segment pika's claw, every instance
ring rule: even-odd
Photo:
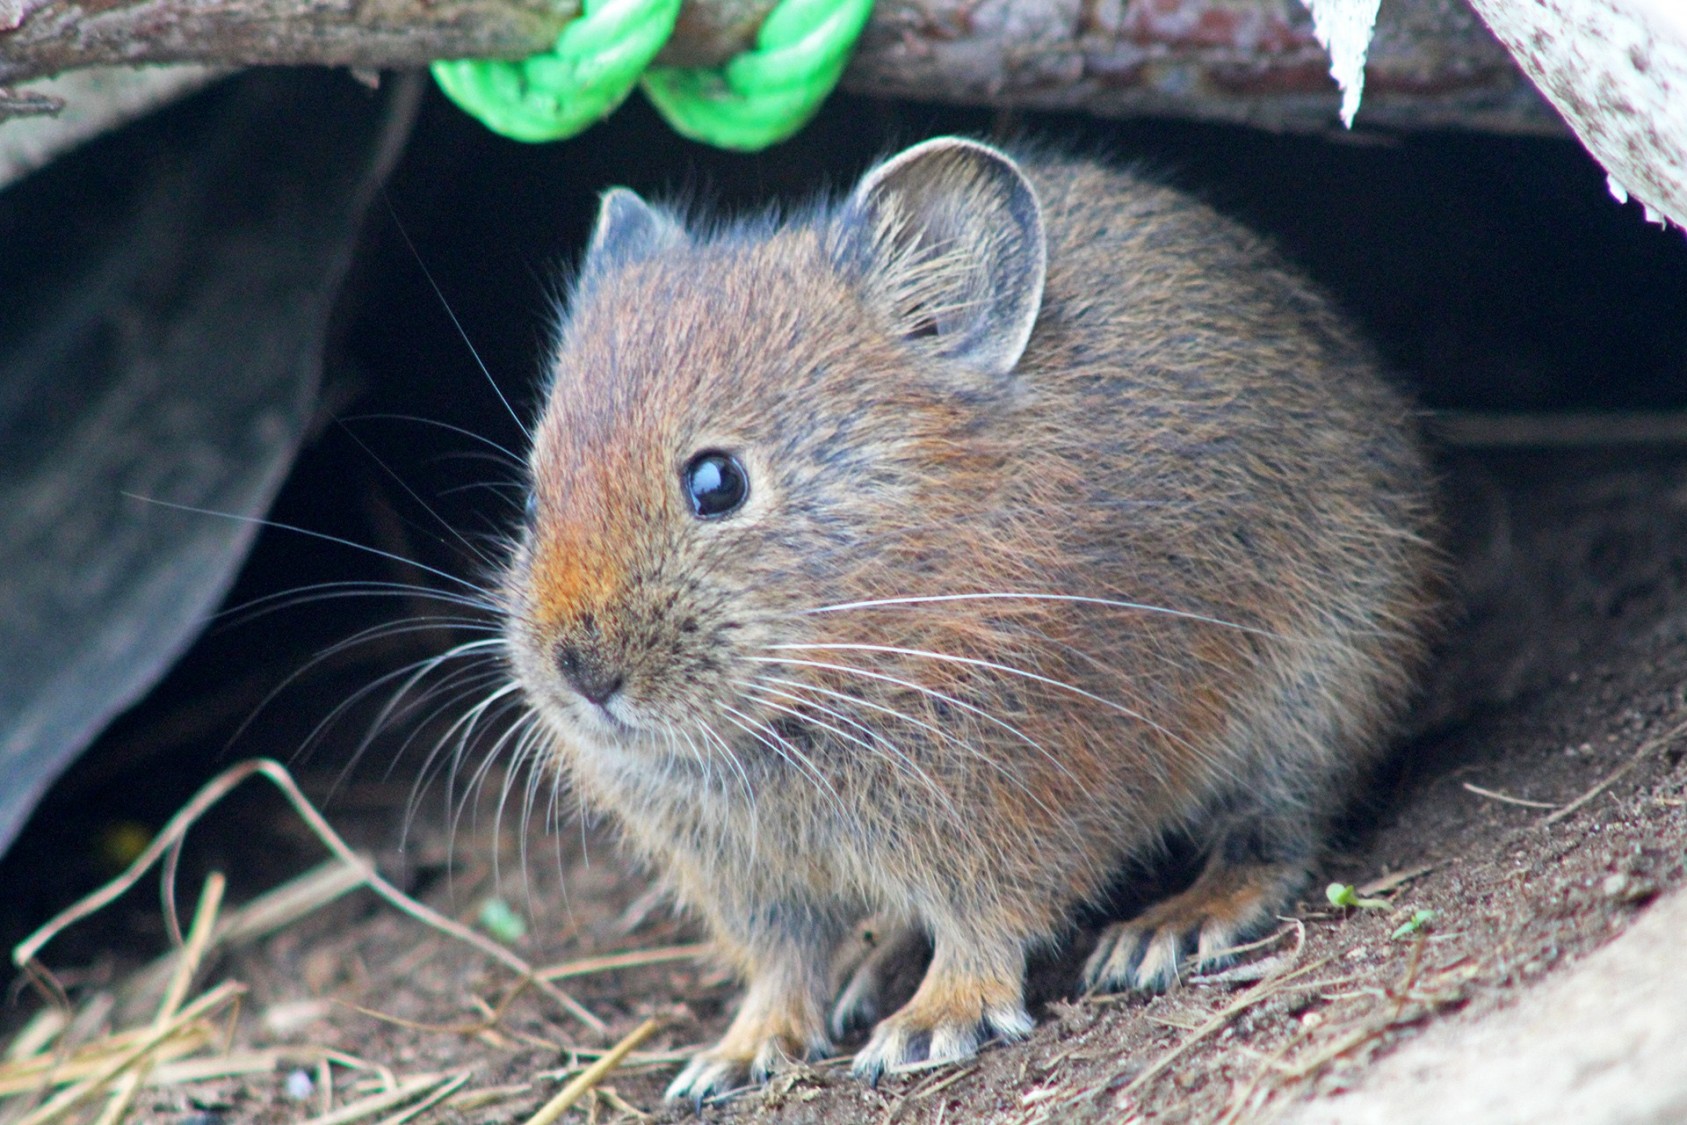
[[[690,1101],[698,1112],[707,1098],[736,1087],[745,1077],[746,1069],[739,1061],[715,1057],[713,1052],[703,1052],[693,1058],[668,1086],[664,1094],[664,1099],[671,1102]]]
[[[1236,958],[1228,951],[1267,930],[1278,912],[1292,899],[1304,878],[1304,869],[1296,865],[1234,865],[1212,863],[1189,889],[1151,907],[1136,918],[1109,926],[1086,964],[1083,977],[1086,990],[1161,992],[1179,982],[1181,971],[1189,961],[1197,972],[1225,967]]]
[[[726,1042],[698,1053],[669,1085],[663,1097],[669,1101],[691,1100],[698,1108],[709,1098],[745,1085],[761,1085],[772,1075],[793,1065],[796,1060],[779,1039],[767,1039],[748,1057],[730,1047]],[[818,1057],[830,1052],[829,1044],[818,1040],[801,1053],[808,1057]]]
[[[1015,1005],[984,1012],[983,1018],[927,1024],[906,1008],[883,1021],[876,1027],[869,1041],[856,1055],[852,1065],[853,1074],[875,1084],[885,1072],[922,1062],[941,1063],[959,1062],[975,1056],[979,1047],[991,1039],[1018,1040],[1028,1036],[1035,1024],[1023,1007]]]
[[[706,1051],[694,1057],[667,1087],[663,1097],[670,1102],[689,1101],[698,1113],[707,1099],[745,1084],[750,1069],[741,1060],[719,1056],[716,1052]]]

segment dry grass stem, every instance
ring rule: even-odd
[[[661,1028],[663,1022],[653,1017],[647,1019],[568,1084],[526,1121],[526,1125],[551,1125],[607,1076],[636,1048]]]
[[[187,938],[176,958],[175,969],[150,1029],[155,1032],[169,1025],[187,998],[188,992],[210,946],[215,925],[226,888],[226,878],[219,872],[213,872],[206,879]],[[134,1066],[118,1079],[105,1108],[96,1120],[96,1125],[118,1125],[126,1115],[136,1094],[150,1074],[153,1064],[152,1055],[142,1055]]]
[[[133,1049],[146,1033],[142,1031],[128,1031],[107,1036],[63,1054],[41,1055],[11,1061],[0,1066],[0,1098],[37,1092],[49,1087],[69,1085],[86,1079],[104,1069],[116,1058]],[[214,1030],[208,1025],[186,1028],[160,1045],[154,1053],[155,1059],[162,1064],[192,1053],[213,1040]]]
[[[1675,742],[1687,731],[1687,721],[1678,724],[1662,735],[1644,741],[1629,760],[1575,799],[1541,819],[1541,826],[1548,826],[1570,815],[1592,800],[1658,750]]]
[[[188,1004],[162,1027],[151,1028],[131,1046],[98,1068],[87,1078],[66,1089],[20,1120],[16,1125],[45,1125],[62,1117],[105,1090],[112,1081],[135,1065],[138,1060],[152,1055],[165,1043],[188,1029],[195,1029],[195,1034],[204,1036],[195,1044],[194,1050],[211,1039],[212,1031],[203,1021],[208,1014],[233,1001],[244,992],[244,987],[233,982],[225,982]]]
[[[710,943],[703,942],[641,950],[635,950],[582,959],[536,970],[535,975],[538,980],[552,981],[630,968],[697,959],[707,955],[713,948]]]
[[[468,1080],[470,1076],[469,1072],[464,1072],[448,1077],[438,1085],[436,1089],[411,1106],[400,1112],[382,1119],[377,1125],[400,1125],[417,1117],[458,1091]]]
[[[461,1077],[456,1075],[422,1074],[400,1081],[393,1087],[361,1099],[332,1112],[309,1119],[302,1125],[344,1125],[369,1119],[433,1091]]]
[[[30,968],[41,949],[65,928],[105,907],[126,891],[161,857],[172,855],[189,828],[228,793],[252,776],[261,776],[276,786],[319,840],[344,865],[356,873],[360,882],[399,911],[496,959],[530,981],[568,1013],[600,1035],[607,1034],[607,1024],[573,998],[549,982],[537,979],[531,966],[511,950],[407,896],[382,877],[367,860],[352,850],[307,799],[285,767],[270,759],[252,759],[231,766],[209,782],[170,820],[123,874],[60,913],[14,949],[13,960],[21,968]]]
[[[1357,887],[1356,894],[1367,897],[1379,895],[1395,889],[1434,870],[1436,864],[1425,864],[1419,866],[1379,877]]]
[[[59,1037],[70,1024],[70,1015],[64,1010],[57,1007],[39,1009],[16,1034],[0,1058],[0,1073],[4,1072],[6,1064],[34,1058],[39,1055]]]
[[[1474,794],[1489,799],[1512,805],[1528,808],[1548,810],[1553,810],[1559,807],[1551,802],[1543,802],[1513,796],[1479,786],[1469,782],[1463,782],[1461,787]]]

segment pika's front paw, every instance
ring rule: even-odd
[[[699,1107],[706,1099],[747,1084],[757,1085],[766,1081],[770,1076],[802,1059],[824,1057],[831,1049],[828,1040],[818,1039],[798,1046],[779,1036],[769,1037],[755,1043],[738,1043],[730,1033],[716,1046],[698,1053],[669,1085],[663,1097],[670,1101],[688,1100]]]
[[[1187,890],[1156,904],[1137,917],[1108,927],[1085,966],[1084,983],[1087,990],[1099,992],[1133,990],[1159,993],[1179,982],[1182,968],[1192,959],[1192,968],[1199,971],[1221,968],[1235,958],[1227,951],[1263,933],[1300,887],[1305,873],[1300,866],[1280,865],[1240,866],[1212,865]]]
[[[876,1083],[885,1071],[922,1062],[956,1062],[971,1058],[982,1044],[993,1038],[1017,1040],[1027,1037],[1035,1025],[1019,1000],[979,1010],[978,1004],[942,1007],[921,1003],[918,995],[909,1004],[877,1025],[868,1043],[856,1054],[851,1068],[856,1075]]]

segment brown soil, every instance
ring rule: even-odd
[[[1388,908],[1336,910],[1316,896],[1241,970],[1155,998],[1077,997],[1069,985],[1084,939],[1033,972],[1040,1022],[1028,1043],[990,1046],[970,1065],[894,1075],[870,1090],[832,1062],[804,1068],[703,1110],[706,1119],[805,1122],[1220,1120],[1268,1118],[1300,1099],[1333,1097],[1374,1059],[1436,1020],[1479,1020],[1621,932],[1650,900],[1687,880],[1687,738],[1667,737],[1687,719],[1687,454],[1635,449],[1569,453],[1453,453],[1445,474],[1467,604],[1420,711],[1420,735],[1401,748],[1321,868],[1319,880],[1375,886]],[[530,989],[503,1006],[515,978],[509,970],[359,891],[263,940],[218,957],[201,981],[238,980],[249,988],[231,1028],[236,1044],[324,1044],[397,1074],[469,1071],[467,1085],[422,1118],[450,1122],[521,1121],[558,1089],[555,1079],[579,1064],[569,1047],[600,1048],[607,1042]],[[519,952],[538,965],[697,940],[697,928],[648,900],[644,878],[626,870],[604,831],[583,827],[571,807],[546,830],[544,793],[524,834],[522,778],[496,820],[497,782],[458,819],[439,783],[414,813],[399,813],[411,791],[408,773],[393,782],[351,785],[327,804],[330,819],[424,900],[465,921],[495,892],[530,920]],[[690,1113],[661,1105],[674,1054],[722,1031],[736,987],[706,963],[682,961],[564,979],[563,987],[606,1022],[611,1041],[654,1014],[667,1025],[582,1105],[604,1122],[638,1113],[678,1121]],[[286,1067],[253,1078],[177,1084],[145,1091],[134,1120],[293,1122],[325,1108],[320,1086],[294,1101]],[[254,799],[243,805],[232,839],[262,840],[269,853],[309,857],[312,846],[280,804]],[[124,967],[77,973],[47,954],[85,1008]],[[335,1067],[335,1105],[370,1091],[370,1073]],[[119,1009],[87,1033],[149,1018]],[[1418,910],[1435,914],[1417,933],[1392,936]],[[1575,811],[1554,820],[1552,811],[1610,781]],[[328,745],[313,760],[330,769],[343,751]],[[220,859],[239,865],[242,849],[224,839]]]

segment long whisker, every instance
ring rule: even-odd
[[[726,738],[707,724],[699,724],[698,731],[705,736],[706,743],[712,741],[733,764],[744,785],[747,804],[753,814],[748,818],[749,830],[747,841],[747,848],[752,861],[758,852],[761,835],[759,814],[758,795],[752,786],[736,752]],[[736,720],[729,720],[741,726]]]
[[[1202,614],[1143,603],[1086,596],[1035,592],[981,592],[975,593],[913,596],[876,599],[819,606],[799,611],[803,615],[830,613],[856,609],[962,601],[989,600],[1046,601],[1092,605],[1110,608],[1151,613],[1217,626],[1275,639],[1282,639],[1282,634]]]
[[[456,771],[467,756],[469,744],[478,726],[492,707],[497,704],[501,713],[510,705],[509,697],[520,689],[508,681],[501,669],[497,673],[487,673],[452,697],[452,706],[486,682],[501,683],[496,690],[486,695],[473,707],[458,716],[436,741],[435,746],[424,761],[412,786],[412,803],[418,802],[422,790],[441,769],[450,766],[450,775],[447,782],[448,797],[454,786]],[[487,759],[495,758],[510,736],[510,730],[506,730],[487,751]],[[448,746],[453,747],[449,755],[441,754]],[[447,708],[435,711],[436,716]]]
[[[726,739],[707,725],[703,725],[698,728],[705,740],[705,749],[711,745],[717,746],[721,754],[738,777],[747,803],[753,811],[757,805],[757,793],[739,756]],[[687,733],[686,738],[691,747],[691,751],[700,764],[706,762],[706,751],[700,751]]]
[[[444,529],[474,559],[484,566],[495,566],[495,560],[473,544],[456,526],[442,516],[396,472],[348,426],[341,422],[340,429],[394,482],[438,525]]]
[[[380,412],[350,416],[342,420],[342,425],[362,421],[396,421],[431,426],[480,442],[501,455],[501,459],[491,459],[509,469],[520,473],[524,467],[523,460],[507,447],[471,429],[441,420],[418,415],[409,415],[386,412]]]
[[[419,252],[389,201],[388,209],[400,234],[422,273],[484,377],[496,396],[525,438],[531,444],[533,435],[517,414],[494,379]]]
[[[234,617],[234,624],[243,625],[278,611],[335,599],[392,597],[423,601],[432,601],[498,615],[504,608],[483,590],[477,597],[407,583],[359,580],[327,582],[264,595],[221,611],[219,617]],[[487,627],[493,627],[490,623],[479,622]]]
[[[124,492],[125,497],[164,508],[199,515],[215,517],[259,527],[275,528],[321,541],[358,550],[384,560],[415,568],[449,583],[477,593],[483,592],[478,585],[442,569],[427,565],[401,555],[338,536],[265,518],[203,508]]]
[[[412,781],[406,804],[403,838],[408,839],[410,828],[421,807],[423,795],[436,778],[443,773],[445,777],[444,806],[456,812],[460,807],[454,798],[459,772],[470,753],[470,747],[482,713],[478,705],[472,719],[466,723],[459,710],[464,700],[483,694],[486,683],[504,683],[505,674],[499,670],[462,678],[462,685],[429,713],[414,722],[412,732],[400,746],[388,771],[389,776],[398,761],[421,737],[425,729],[443,715],[457,710],[460,716],[435,740]],[[446,684],[428,692],[428,699],[443,694]],[[487,753],[495,757],[502,738]],[[500,715],[510,710],[507,704],[498,708]]]
[[[900,710],[841,692],[783,677],[764,677],[760,682],[738,681],[742,686],[767,691],[766,684],[782,684],[802,692],[818,693],[852,705],[866,707],[929,733],[955,746],[970,756],[994,769],[1040,807],[1049,812],[1054,812],[1010,766],[997,761],[966,740],[935,724],[928,723]],[[869,728],[833,709],[820,708],[864,730]],[[783,696],[811,706],[821,707],[813,701],[788,692],[778,692]],[[923,776],[927,776],[924,770],[909,762]],[[900,748],[891,744],[899,755],[906,758]]]
[[[760,704],[821,728],[874,754],[885,755],[887,751],[893,764],[903,773],[921,784],[940,800],[958,821],[960,818],[949,794],[944,791],[928,773],[880,733],[872,730],[838,712],[786,692],[776,692],[781,696],[829,714],[865,732],[872,741],[861,738],[795,708],[788,706],[766,697],[776,689],[764,688],[755,691],[755,685],[745,684],[754,690],[754,695]]]
[[[838,672],[886,682],[915,691],[946,704],[966,711],[1006,731],[1046,758],[1050,763],[1075,780],[1069,769],[1054,755],[1023,731],[978,706],[919,683],[849,665],[784,657],[766,657],[746,656],[748,661],[786,666],[797,666]]]
[[[1033,672],[998,662],[926,650],[896,646],[884,646],[855,642],[791,642],[764,646],[769,650],[788,650],[858,651],[907,656],[974,667],[1013,675],[1091,700],[1139,722],[1199,754],[1199,749],[1167,728],[1132,708],[1074,685]]]
[[[721,704],[729,720],[809,777],[829,796],[835,810],[841,818],[845,815],[842,799],[827,777],[815,765],[811,759],[769,725],[758,721],[729,705]],[[758,728],[766,731],[773,741],[758,733]]]

